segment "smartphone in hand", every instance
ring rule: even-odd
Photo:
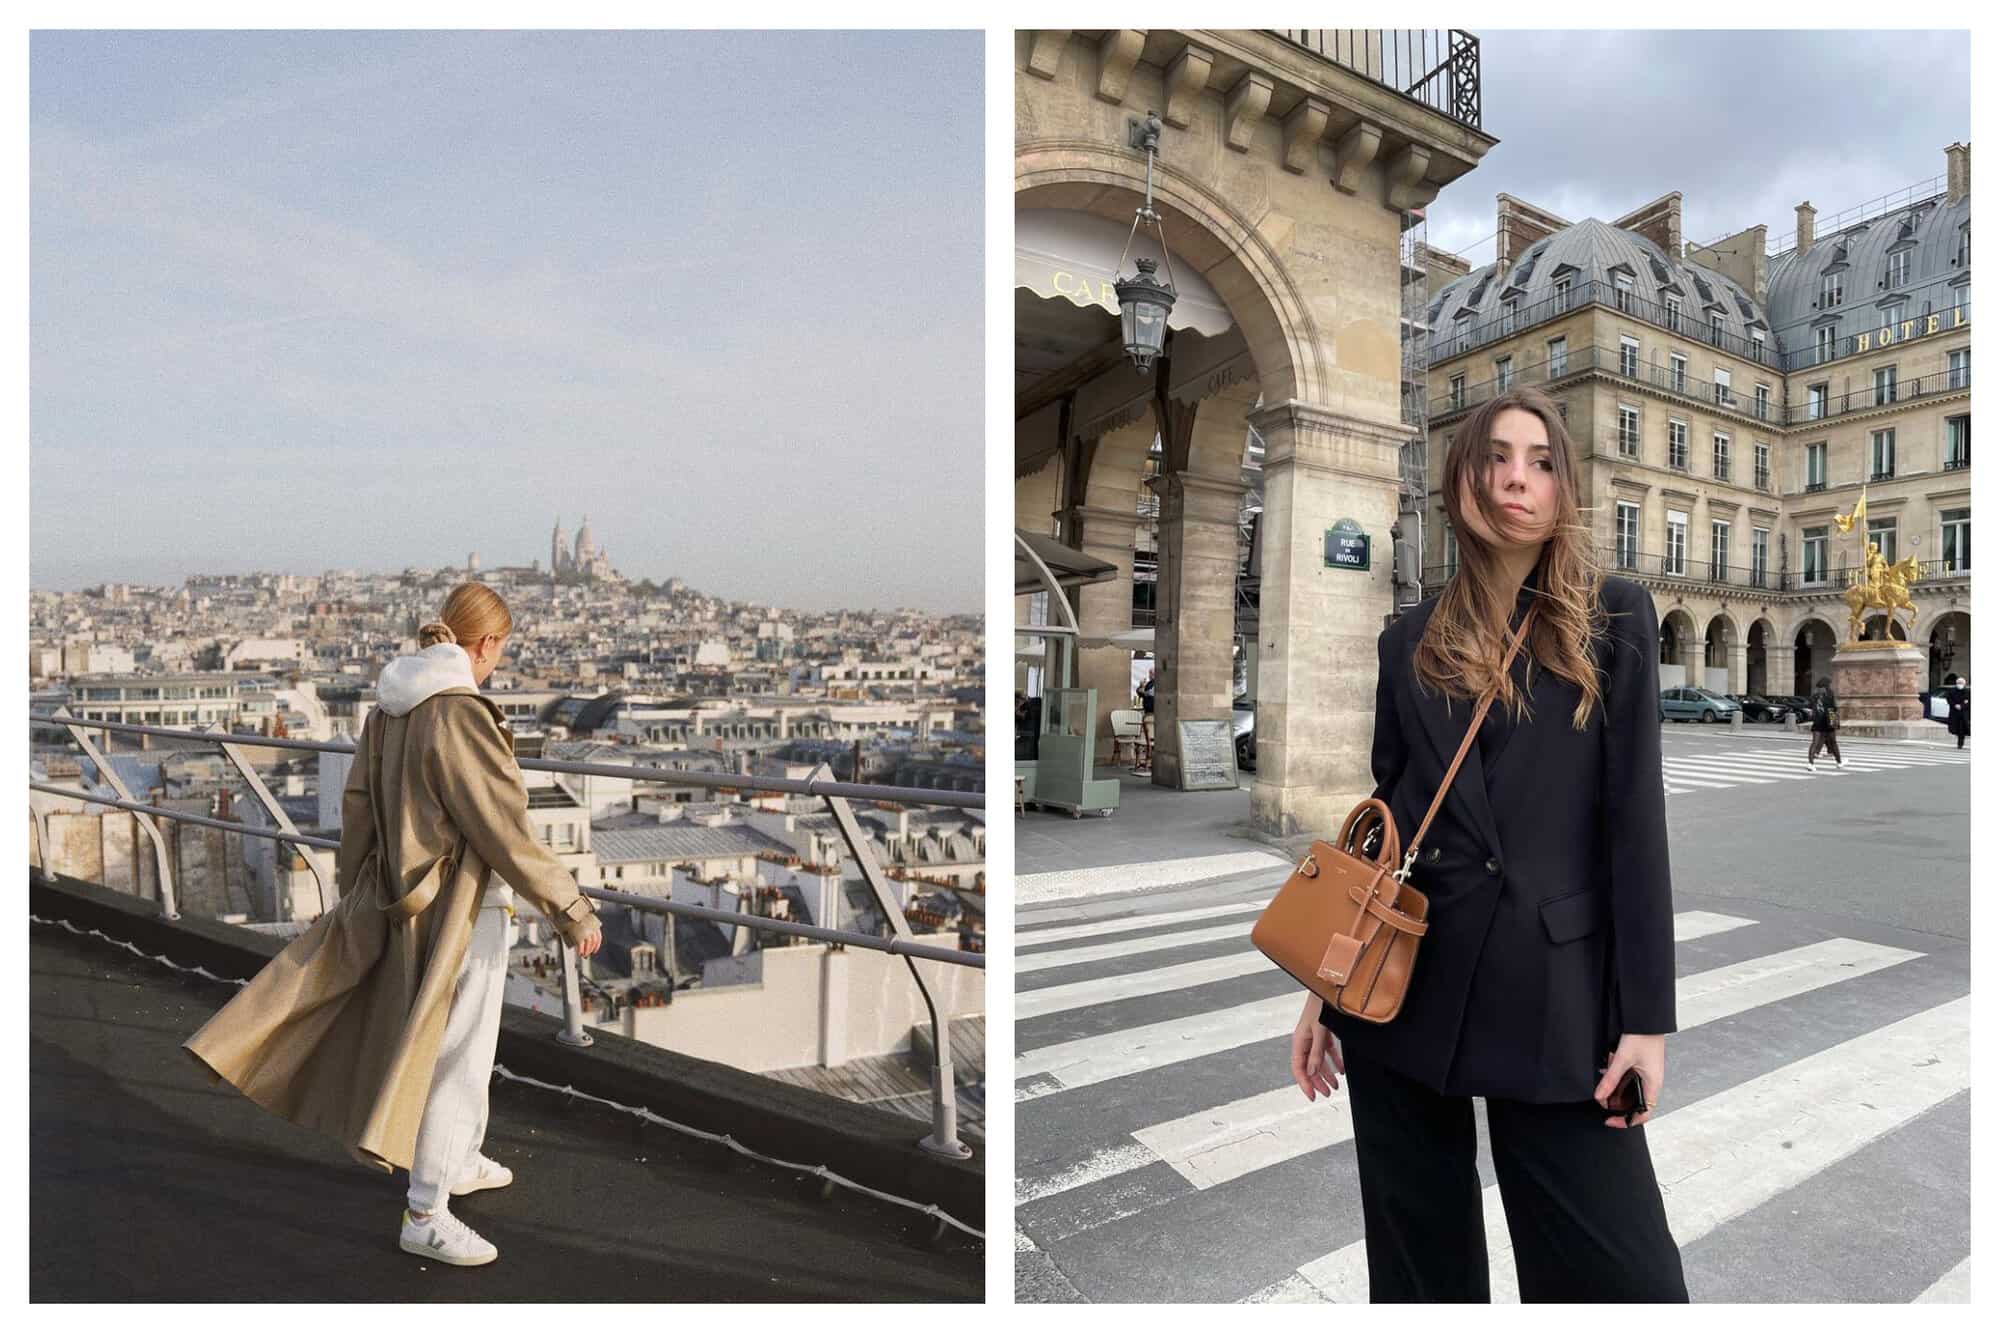
[[[1637,1068],[1632,1067],[1606,1100],[1606,1110],[1625,1115],[1627,1127],[1631,1127],[1633,1120],[1647,1109],[1642,1079]]]

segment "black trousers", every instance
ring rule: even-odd
[[[1607,1113],[1593,1102],[1544,1105],[1487,1099],[1491,1147],[1522,1301],[1687,1302],[1679,1250],[1669,1230],[1643,1127],[1619,1130],[1603,1125]],[[1489,1302],[1490,1288],[1472,1099],[1445,1096],[1377,1063],[1349,1056],[1345,1064],[1360,1175],[1371,1302]]]
[[[1815,761],[1822,748],[1829,750],[1836,762],[1844,762],[1837,741],[1837,734],[1833,731],[1822,731],[1814,730],[1808,756],[1809,762]]]

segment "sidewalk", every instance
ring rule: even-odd
[[[1187,884],[1285,863],[1282,853],[1251,834],[1249,787],[1253,776],[1244,774],[1236,791],[1183,792],[1158,786],[1128,770],[1100,767],[1095,775],[1101,779],[1116,776],[1120,784],[1120,807],[1110,815],[1073,819],[1065,813],[1032,809],[1016,821],[1016,902],[1021,905],[1072,897],[1083,897]]]

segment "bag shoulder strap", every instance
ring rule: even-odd
[[[1497,685],[1482,696],[1476,706],[1466,733],[1425,816],[1407,849],[1403,864],[1396,874],[1397,879],[1406,880],[1420,845],[1461,767],[1497,694]],[[1514,634],[1502,663],[1501,676],[1507,675],[1534,619],[1537,608],[1531,604]]]

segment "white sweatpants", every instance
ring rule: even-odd
[[[503,906],[483,906],[478,914],[449,1012],[431,1088],[415,1144],[408,1197],[409,1210],[424,1214],[448,1206],[450,1186],[469,1175],[487,1128],[489,1090],[504,995],[508,950],[515,934],[511,916]]]

